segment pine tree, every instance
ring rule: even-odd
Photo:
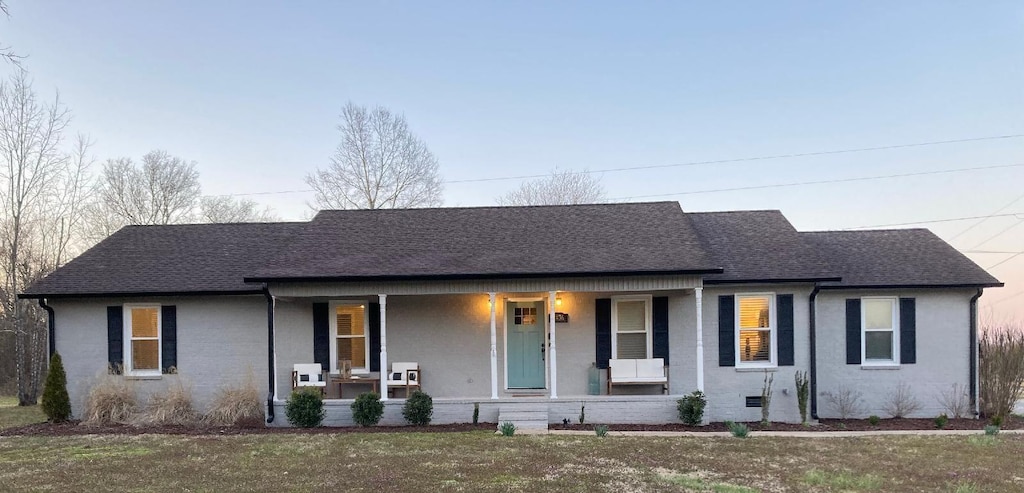
[[[67,421],[71,415],[70,399],[67,390],[67,378],[60,355],[55,352],[50,361],[49,371],[45,382],[41,405],[44,412],[51,422],[60,422]]]

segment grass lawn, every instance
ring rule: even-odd
[[[564,436],[497,436],[488,432],[444,433],[408,433],[281,434],[205,436],[159,435],[103,435],[0,438],[0,491],[239,491],[515,491],[620,492],[641,491],[701,491],[729,493],[759,491],[901,491],[995,492],[1024,490],[1019,457],[1024,456],[1024,436],[981,436],[834,438],[672,438]]]
[[[39,406],[34,406],[18,407],[18,402],[16,397],[0,396],[0,429],[8,428],[46,421],[46,418]]]

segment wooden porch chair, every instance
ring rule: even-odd
[[[396,388],[405,388],[407,398],[410,394],[411,390],[417,390],[421,389],[421,374],[419,365],[415,362],[397,362],[392,364],[392,369],[387,375],[387,387],[388,395],[391,396]]]
[[[299,387],[318,387],[323,395],[327,384],[326,371],[322,370],[322,365],[318,363],[311,364],[296,364],[293,366],[292,379],[292,391]]]

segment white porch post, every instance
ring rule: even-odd
[[[704,392],[704,359],[703,336],[702,296],[702,287],[694,287],[696,308],[696,322],[697,342],[696,346],[697,354],[697,390]]]
[[[381,345],[380,356],[380,382],[381,400],[384,401],[388,400],[387,381],[387,353],[386,330],[386,306],[387,294],[379,294],[380,340]]]
[[[556,291],[549,291],[549,300],[548,298],[549,310],[550,340],[549,348],[550,380],[550,399],[557,399],[557,375],[556,352],[556,319],[555,315],[556,301]]]
[[[498,379],[497,362],[496,339],[496,292],[489,292],[490,318],[490,362],[491,384],[491,399],[498,399]]]

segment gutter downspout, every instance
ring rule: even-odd
[[[978,299],[983,295],[983,289],[979,288],[976,293],[970,300],[969,308],[970,312],[969,332],[970,342],[970,368],[969,372],[970,386],[970,399],[974,408],[974,413],[976,418],[980,416],[980,404],[978,399],[979,381],[978,368],[979,364],[978,337],[978,330],[977,325],[978,321],[977,306]]]
[[[45,298],[39,298],[38,301],[39,306],[43,308],[48,314],[48,359],[53,357],[56,352],[55,341],[55,316],[53,308],[46,304]]]
[[[268,386],[267,409],[267,417],[266,422],[269,424],[274,422],[275,416],[274,406],[276,371],[274,315],[275,311],[275,298],[270,292],[268,285],[264,282],[263,287],[263,292],[267,300],[268,354]]]
[[[817,397],[816,352],[816,298],[822,287],[816,282],[815,286],[810,294],[809,299],[809,332],[810,354],[809,370],[810,402],[810,410],[811,418],[816,420],[818,419],[817,406]]]

